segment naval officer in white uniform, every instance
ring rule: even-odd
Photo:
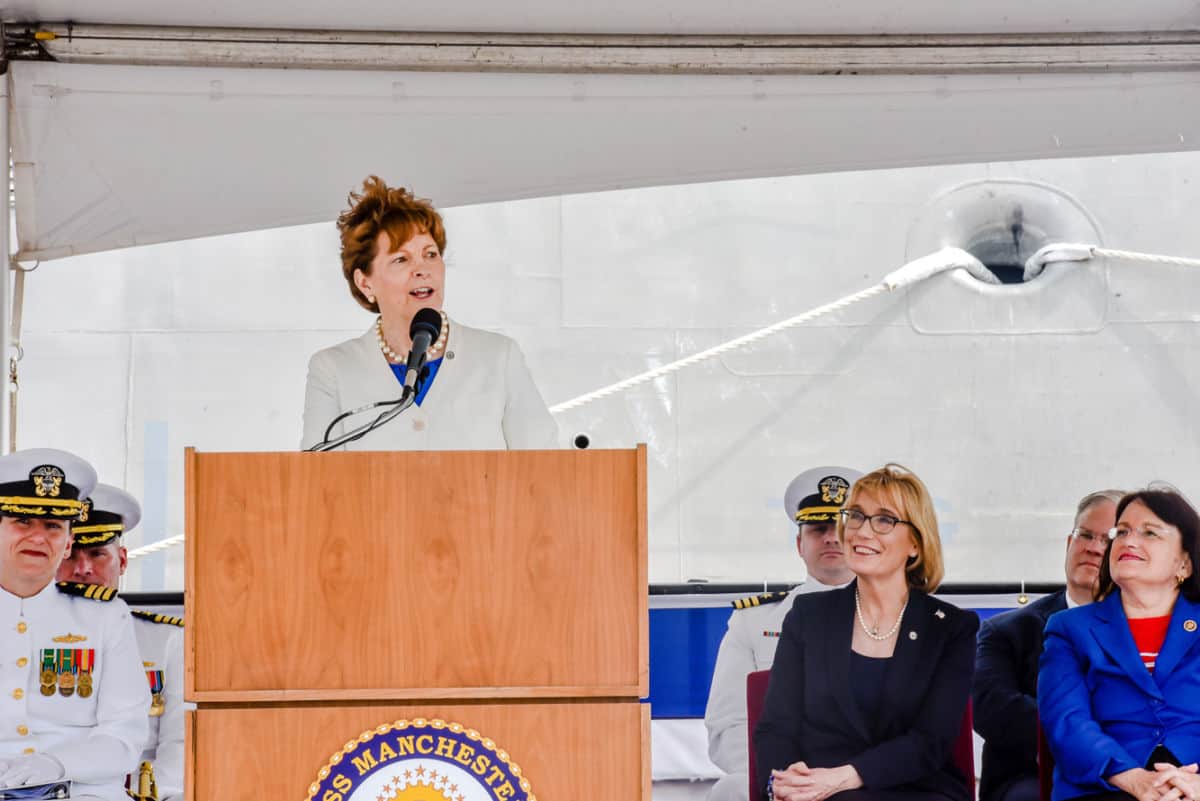
[[[783,621],[797,595],[845,586],[853,576],[846,565],[844,553],[836,532],[837,515],[852,485],[863,473],[846,467],[827,466],[811,469],[797,476],[786,488],[784,503],[788,518],[797,524],[796,547],[807,568],[807,579],[789,592],[769,593],[736,601],[719,649],[705,715],[710,759],[725,773],[709,791],[708,801],[748,801],[748,729],[746,707],[746,674],[771,668]]]
[[[55,571],[72,546],[72,525],[88,514],[83,500],[95,489],[96,473],[89,464],[68,452],[35,448],[0,457],[0,789],[70,781],[72,798],[126,801],[124,777],[135,768],[145,739],[147,692],[129,610],[112,589],[73,583],[54,583]]]
[[[171,801],[183,796],[183,721],[181,700],[179,714],[167,715],[168,696],[166,692],[168,661],[177,670],[182,661],[182,618],[139,610],[132,610],[137,645],[149,690],[146,699],[149,732],[140,760],[151,764],[159,801]],[[99,484],[87,499],[90,506],[88,521],[75,526],[73,550],[59,567],[57,578],[61,581],[103,586],[118,591],[128,563],[127,551],[123,543],[123,536],[137,527],[141,518],[140,504],[132,495],[114,486]],[[135,774],[129,786],[137,788],[138,779]]]

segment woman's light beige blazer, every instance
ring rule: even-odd
[[[394,420],[344,447],[353,450],[465,450],[558,448],[558,428],[535,385],[517,343],[505,336],[453,323],[444,360],[421,406],[414,405]],[[308,448],[322,440],[327,425],[340,413],[376,401],[397,399],[402,388],[381,352],[373,326],[361,336],[317,352],[310,360],[306,387],[301,448]],[[330,439],[372,419],[380,409],[353,416],[335,426]]]

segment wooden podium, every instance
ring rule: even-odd
[[[198,706],[188,719],[187,792],[192,801],[260,799],[301,801],[331,755],[369,729],[401,719],[443,719],[480,731],[509,752],[541,801],[650,799],[649,708],[638,700],[648,694],[646,453],[644,444],[635,450],[327,453],[203,453],[187,450],[185,696]]]

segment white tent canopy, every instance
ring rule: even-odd
[[[412,186],[441,206],[631,187],[894,166],[1189,150],[1200,144],[1200,77],[1177,63],[1170,72],[1000,71],[996,74],[785,75],[559,74],[143,66],[22,61],[11,64],[12,140],[20,259],[47,259],[113,248],[333,219],[348,189],[372,172]],[[363,0],[333,6],[311,2],[163,4],[140,0],[8,3],[1,12],[9,21],[121,25],[540,33],[747,34],[966,32],[982,33],[1183,32],[1200,26],[1194,3],[1081,2],[1014,10],[1000,5],[951,7],[929,0],[897,7],[881,2],[795,4],[702,2],[567,4],[538,0],[397,6]]]
[[[1187,150],[1200,143],[1200,79],[1189,73],[1118,75],[890,76],[584,76],[293,71],[95,66],[27,62],[13,64],[13,153],[20,259],[42,259],[178,239],[331,220],[343,204],[346,191],[371,172],[414,187],[441,206],[641,186],[895,166]]]

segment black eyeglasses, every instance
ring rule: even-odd
[[[866,521],[870,521],[870,528],[878,534],[886,534],[891,532],[897,524],[903,523],[916,528],[910,521],[904,520],[888,514],[881,513],[869,516],[856,509],[840,509],[839,514],[845,527],[854,530],[861,528]]]

